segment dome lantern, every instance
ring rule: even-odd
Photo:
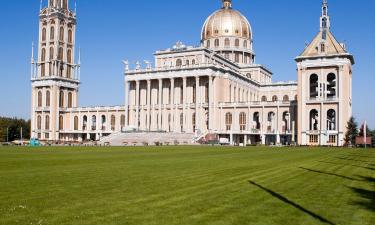
[[[232,0],[222,0],[223,4],[223,8],[225,9],[229,9],[232,8]]]

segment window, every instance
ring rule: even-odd
[[[82,130],[84,130],[84,132],[87,128],[88,117],[85,115],[84,117],[83,115],[83,119]]]
[[[41,116],[38,116],[37,119],[37,129],[39,130],[43,129],[41,127],[42,122],[40,121],[42,121]]]
[[[207,40],[207,48],[210,48],[211,47],[210,42],[210,40]]]
[[[63,0],[63,8],[66,9],[68,8],[67,0]]]
[[[60,116],[59,119],[59,130],[63,130],[64,128],[64,121],[63,116]]]
[[[205,103],[209,103],[209,86],[207,83],[205,86]]]
[[[59,48],[58,56],[58,60],[62,61],[63,59],[63,48],[61,48],[63,47]]]
[[[329,135],[329,138],[328,143],[331,144],[335,144],[336,142],[336,135]]]
[[[318,126],[319,124],[319,114],[317,110],[314,109],[310,111],[310,130],[316,131],[320,128]]]
[[[243,42],[243,47],[246,48],[248,47],[248,44],[246,40]]]
[[[219,47],[219,39],[215,39],[214,43],[215,47]]]
[[[42,31],[42,40],[43,42],[46,41],[46,28],[43,28]]]
[[[62,91],[60,91],[59,100],[59,107],[62,108],[64,107],[64,100],[65,96],[64,98],[64,92]]]
[[[183,104],[183,97],[184,99],[183,92],[183,86],[180,86],[180,104]]]
[[[192,60],[192,65],[195,65],[196,63],[195,59]]]
[[[74,130],[78,130],[78,116],[75,116],[74,119]]]
[[[41,52],[41,60],[43,63],[46,59],[46,50],[43,48]]]
[[[235,42],[235,47],[239,48],[238,47],[240,46],[240,42],[239,39],[236,39]]]
[[[54,48],[52,47],[50,47],[50,54],[49,59],[51,62],[54,58]],[[51,72],[51,71],[50,70],[50,72]]]
[[[50,91],[47,91],[46,94],[46,107],[50,107]]]
[[[64,28],[62,27],[60,27],[60,34],[59,39],[60,41],[64,41]]]
[[[336,114],[335,110],[331,109],[327,111],[327,130],[331,131],[336,130]]]
[[[52,26],[50,29],[50,41],[54,41],[55,33],[55,28]]]
[[[102,124],[101,129],[102,130],[106,130],[106,117],[107,116],[103,115],[101,117],[101,126]]]
[[[96,117],[94,114],[91,119],[91,125],[92,123],[91,128],[92,130],[96,130]]]
[[[177,59],[176,62],[176,67],[181,67],[182,65],[182,60],[181,59]]]
[[[43,63],[41,66],[41,76],[44,77],[46,73],[45,69],[46,67],[47,66]]]
[[[277,102],[278,101],[278,97],[276,95],[272,97],[272,100],[273,102]]]
[[[225,47],[229,47],[230,46],[230,42],[229,38],[226,38],[225,41]]]
[[[313,73],[310,77],[310,99],[314,99],[318,97],[318,75],[314,74]]]
[[[50,128],[50,117],[47,115],[45,118],[45,130],[49,130]]]
[[[37,102],[38,107],[42,107],[42,93],[40,90],[38,93],[38,104]]]
[[[195,133],[196,127],[196,115],[194,112],[192,115],[192,124],[193,130]]]
[[[260,116],[259,112],[255,112],[253,116],[254,128],[254,129],[259,130],[260,130],[261,126],[260,123]]]
[[[196,103],[196,94],[197,88],[195,84],[193,87],[193,94],[192,92],[193,96],[193,103]]]
[[[242,131],[246,130],[246,114],[247,113],[241,112],[239,118],[240,130]]]
[[[267,97],[266,96],[262,96],[261,101],[263,102],[267,102]]]
[[[289,132],[290,130],[289,128],[290,114],[289,112],[284,112],[282,117],[283,123],[283,133]]]
[[[226,129],[227,131],[231,130],[232,124],[232,114],[230,113],[226,113],[225,118]]]
[[[190,61],[188,60],[186,60],[186,66],[189,66],[190,65]]]
[[[72,94],[70,91],[68,94],[68,108],[72,108],[73,104],[73,101],[72,103],[73,99]]]
[[[283,100],[283,102],[289,102],[289,96],[288,95],[284,95]]]
[[[125,118],[126,120],[125,115],[121,115],[120,122],[121,129],[122,128],[126,127],[125,126]]]
[[[112,115],[111,118],[111,130],[114,131],[115,131],[116,119],[115,115]]]
[[[239,63],[239,54],[237,52],[235,55],[235,62],[238,63]]]
[[[68,41],[69,43],[73,43],[73,34],[72,30],[69,30],[68,33]]]
[[[327,77],[327,97],[332,99],[336,97],[336,75],[333,73],[329,73]]]
[[[321,52],[324,53],[325,51],[325,44],[323,42],[321,45]]]
[[[67,55],[67,61],[70,65],[72,62],[72,51],[69,49],[68,48]]]
[[[319,136],[317,135],[310,135],[309,138],[310,143],[315,144],[317,144],[319,141]]]

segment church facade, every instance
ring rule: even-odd
[[[334,37],[330,30],[330,20],[327,1],[323,0],[319,33],[296,59],[298,80],[287,82],[272,82],[273,73],[263,65],[256,63],[256,55],[253,48],[253,30],[248,20],[238,11],[233,9],[231,0],[222,0],[222,8],[210,15],[204,23],[201,34],[201,42],[199,47],[184,46],[180,41],[172,48],[156,52],[154,66],[146,60],[144,68],[138,62],[133,69],[124,60],[125,102],[124,106],[108,107],[79,107],[78,100],[80,80],[80,59],[74,59],[75,44],[76,13],[70,9],[68,0],[49,0],[47,7],[40,10],[40,31],[37,61],[32,56],[32,137],[48,142],[83,142],[87,140],[95,141],[130,132],[166,133],[176,133],[192,134],[192,143],[208,135],[214,135],[220,143],[235,145],[258,144],[280,144],[321,145],[342,146],[346,124],[352,113],[351,90],[353,57]]]

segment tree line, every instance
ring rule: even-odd
[[[375,130],[370,130],[366,124],[366,126],[365,128],[363,124],[360,128],[359,130],[358,128],[358,124],[355,119],[354,117],[351,117],[347,124],[347,132],[345,135],[345,139],[344,139],[346,147],[347,146],[355,146],[356,144],[356,138],[359,137],[364,137],[365,131],[366,128],[366,136],[367,138],[371,138],[372,142],[372,146],[373,145],[375,144]]]
[[[4,142],[8,141],[10,142],[21,139],[21,127],[22,129],[22,138],[25,139],[30,139],[30,134],[31,124],[30,120],[27,120],[15,118],[0,117],[0,142]]]

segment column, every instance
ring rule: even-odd
[[[196,85],[195,83],[196,87],[195,89],[196,91],[196,104],[195,108],[196,118],[196,130],[201,130],[200,123],[200,113],[199,109],[200,101],[200,77],[196,77],[195,79],[196,81]]]
[[[174,78],[172,78],[170,79],[171,87],[171,92],[170,97],[171,95],[170,103],[171,109],[171,113],[168,113],[167,119],[168,123],[168,128],[171,127],[171,131],[174,132],[176,131],[175,121],[177,121],[175,113],[176,109],[175,111],[175,89],[174,84],[175,86],[175,82]],[[171,121],[169,121],[169,114],[172,116],[170,117]]]
[[[212,131],[213,129],[213,121],[214,111],[213,113],[214,108],[213,104],[214,102],[213,97],[214,99],[213,85],[213,81],[214,77],[213,76],[209,76],[208,78],[209,82],[209,121],[208,119],[209,127],[209,131]]]
[[[158,80],[159,84],[159,90],[158,92],[159,98],[158,102],[159,106],[158,118],[156,119],[158,119],[157,124],[158,122],[157,126],[158,130],[161,130],[161,123],[162,107],[162,84],[163,80],[161,79]]]
[[[146,129],[149,130],[150,130],[151,123],[149,122],[151,122],[150,118],[151,112],[150,114],[151,106],[151,80],[147,80],[147,114]]]
[[[129,119],[128,119],[130,114],[129,111],[130,94],[130,83],[131,82],[127,81],[125,83],[125,95],[126,93],[125,100],[125,127],[128,127],[129,125]]]
[[[183,77],[183,132],[186,132],[187,130],[187,122],[186,124],[187,117],[186,113],[187,97],[187,78],[185,77]]]
[[[140,90],[139,91],[140,87],[140,81],[136,81],[136,94],[135,92],[136,97],[136,101],[135,108],[136,113],[135,117],[136,116],[135,126],[138,130],[139,128],[139,110],[140,96],[140,92],[139,94]]]

